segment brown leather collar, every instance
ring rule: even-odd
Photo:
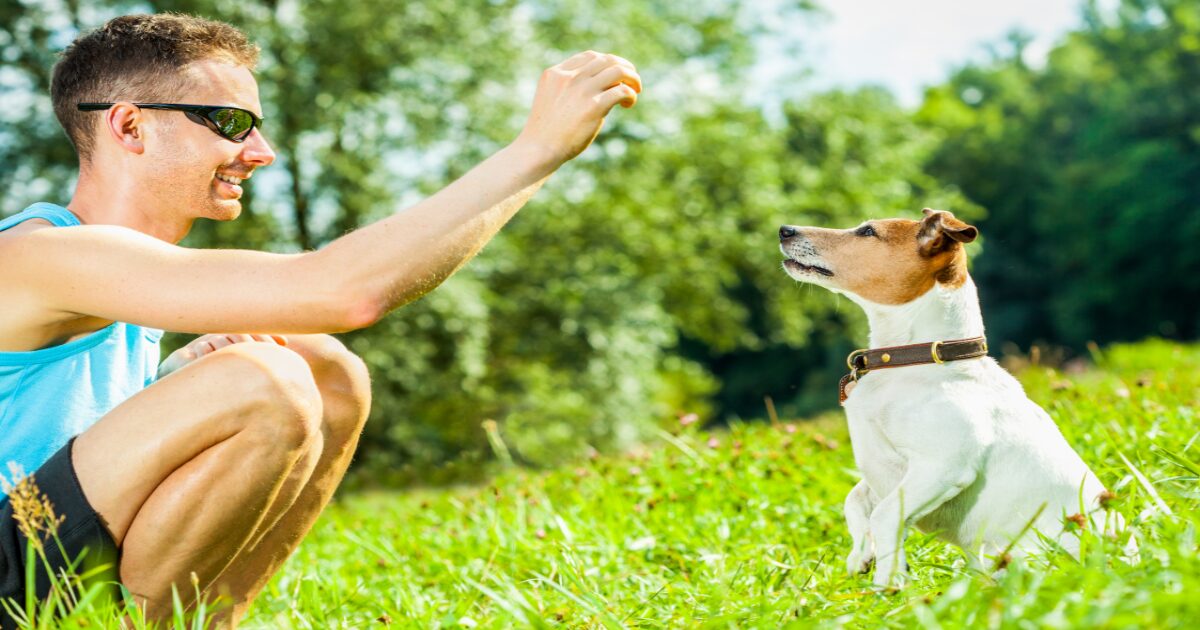
[[[986,356],[988,352],[986,337],[978,337],[968,339],[932,342],[872,349],[855,350],[846,358],[850,372],[839,380],[839,402],[843,406],[848,396],[846,389],[850,381],[856,381],[864,374],[873,370],[925,364],[943,363]]]

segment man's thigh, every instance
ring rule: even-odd
[[[245,430],[249,424],[286,416],[271,413],[280,406],[320,405],[320,400],[309,365],[294,351],[263,342],[232,345],[199,359],[146,388],[111,411],[76,439],[73,461],[85,495],[120,545],[131,522],[146,499],[170,474],[207,449]]]

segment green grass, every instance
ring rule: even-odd
[[[999,578],[968,571],[957,549],[915,532],[907,543],[913,584],[901,592],[876,593],[867,576],[847,576],[843,567],[849,541],[842,518],[842,501],[858,476],[840,412],[805,422],[740,424],[715,433],[676,426],[638,453],[593,459],[556,471],[503,470],[487,486],[341,496],[256,603],[244,628],[479,627],[945,627],[1069,627],[1182,628],[1200,625],[1200,555],[1196,534],[1200,496],[1200,347],[1147,342],[1093,351],[1094,368],[1068,373],[1030,364],[1016,370],[1032,397],[1047,408],[1071,443],[1119,498],[1116,505],[1137,532],[1142,561],[1134,567],[1120,560],[1120,543],[1084,534],[1081,560],[1051,552],[1016,562]]]
[[[998,580],[966,570],[958,550],[919,533],[908,541],[913,585],[900,593],[875,594],[867,576],[847,576],[843,568],[849,541],[841,515],[843,498],[857,478],[841,413],[802,423],[737,425],[721,432],[677,430],[640,452],[620,457],[604,457],[552,472],[507,471],[485,487],[348,496],[329,509],[315,531],[255,605],[246,627],[361,627],[384,622],[410,627],[623,627],[778,627],[782,625],[876,627],[1194,627],[1200,623],[1200,561],[1196,540],[1197,508],[1200,503],[1200,422],[1200,347],[1149,342],[1093,351],[1096,368],[1075,375],[1030,365],[1018,371],[1031,396],[1049,410],[1069,440],[1119,498],[1118,508],[1136,528],[1143,561],[1134,567],[1119,560],[1120,543],[1087,536],[1082,560],[1051,553],[1015,564]]]

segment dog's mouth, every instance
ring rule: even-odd
[[[789,269],[797,272],[806,273],[814,273],[830,277],[834,276],[833,272],[825,268],[814,265],[807,265],[790,258],[784,261],[784,266]]]

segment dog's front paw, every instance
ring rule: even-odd
[[[905,564],[902,559],[898,563],[894,557],[877,561],[873,578],[873,582],[876,587],[883,590],[902,588],[907,585],[909,578]]]
[[[868,573],[875,560],[873,552],[865,544],[854,548],[848,555],[846,561],[847,572],[852,575]]]

